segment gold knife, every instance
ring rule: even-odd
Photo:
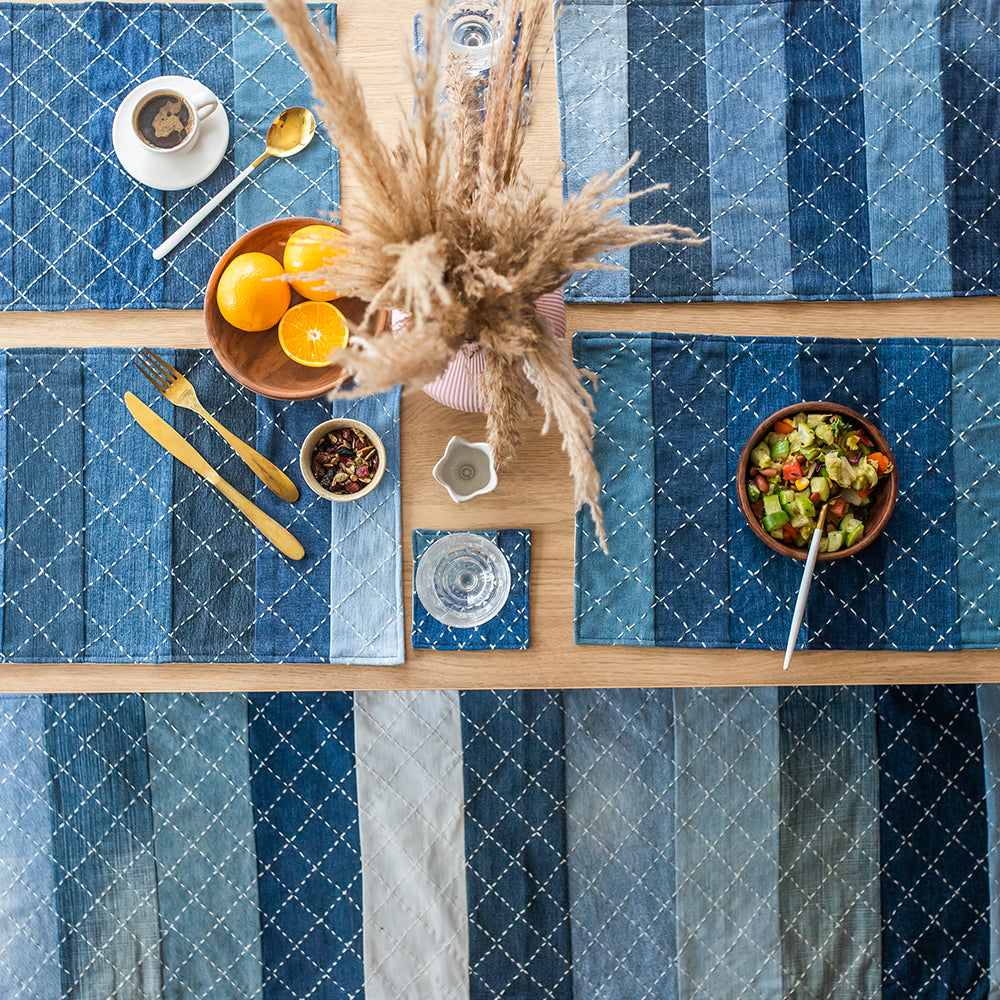
[[[291,533],[254,504],[224,479],[187,440],[149,407],[130,392],[126,392],[123,398],[127,407],[140,426],[172,455],[216,487],[276,547],[289,558],[297,560],[303,557],[304,549]]]

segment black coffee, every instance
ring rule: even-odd
[[[135,118],[135,124],[140,137],[146,144],[159,149],[172,149],[181,144],[191,132],[194,116],[190,105],[177,94],[161,93],[150,97],[141,104]]]

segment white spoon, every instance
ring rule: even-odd
[[[233,180],[153,251],[152,255],[155,260],[161,259],[174,248],[187,236],[265,160],[271,156],[283,158],[293,155],[308,146],[316,132],[316,121],[311,111],[301,107],[293,107],[282,111],[273,121],[267,132],[265,151]]]
[[[822,536],[828,504],[823,504],[809,547],[794,611],[783,663],[783,670],[787,670],[793,653],[804,616],[810,587],[819,550],[819,543]]]

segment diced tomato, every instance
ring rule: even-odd
[[[873,452],[867,457],[876,467],[879,473],[885,473],[889,468],[889,460],[882,452]]]
[[[831,503],[829,509],[830,514],[839,519],[843,517],[846,511],[847,503],[843,497],[839,497]]]
[[[796,535],[796,530],[788,521],[782,526],[783,534],[783,539],[786,541],[790,541],[794,539]]]
[[[858,490],[856,491],[859,497],[863,499],[869,495],[873,491],[869,487],[868,489]]]
[[[787,420],[778,420],[774,426],[774,432],[778,434],[789,434],[794,430],[794,426]]]
[[[783,465],[782,470],[782,476],[785,481],[793,481],[802,477],[802,467],[796,462],[788,462]]]

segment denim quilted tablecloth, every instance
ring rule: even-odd
[[[622,333],[579,333],[573,341],[579,363],[598,374],[595,457],[601,474],[610,556],[598,550],[586,515],[578,516],[575,636],[578,643],[713,647],[784,648],[803,564],[776,554],[752,534],[736,502],[735,474],[739,453],[755,427],[776,410],[803,400],[828,400],[849,406],[876,421],[894,451],[899,471],[899,499],[885,533],[855,558],[819,565],[810,592],[805,629],[808,648],[927,650],[1000,647],[1000,543],[997,529],[1000,489],[995,447],[1000,433],[1000,342],[991,340],[754,338]]]
[[[261,167],[214,215],[162,262],[152,260],[151,250],[262,153],[267,126],[282,107],[311,104],[311,88],[279,28],[260,3],[194,3],[186,4],[85,2],[48,4],[0,3],[0,309],[200,308],[212,267],[228,246],[248,229],[282,215],[316,215],[339,207],[339,157],[322,130],[303,153]],[[112,148],[112,121],[122,99],[140,81],[173,74],[196,78],[217,94],[230,120],[230,143],[225,159],[207,180],[192,189],[164,193],[141,185],[122,169]],[[335,28],[335,5],[317,4],[312,11]]]
[[[561,6],[557,43],[565,190],[575,193],[592,175],[617,170],[637,151],[641,157],[620,185],[621,195],[669,181],[670,189],[636,200],[625,210],[633,223],[671,221],[711,236],[703,246],[649,245],[612,255],[622,270],[580,274],[567,286],[567,298],[582,302],[796,299],[871,299],[998,294],[1000,287],[1000,8],[995,0],[877,0],[761,2],[650,0],[567,0]]]
[[[1000,991],[998,771],[1000,767],[1000,690],[984,686],[212,694],[63,694],[0,696],[0,995],[6,999],[208,998],[637,1000],[641,998],[986,998]]]
[[[411,641],[413,648],[461,650],[504,649],[527,649],[530,644],[529,593],[531,535],[526,528],[476,531],[498,546],[506,558],[510,568],[511,586],[508,600],[496,617],[476,628],[454,628],[444,625],[428,613],[414,590]],[[414,579],[418,564],[428,546],[438,539],[451,533],[443,530],[418,529],[413,531]]]
[[[131,363],[132,351],[108,348],[73,350],[29,348],[0,352],[0,395],[6,415],[0,430],[0,467],[6,470],[0,494],[0,527],[4,527],[0,569],[0,659],[12,662],[299,662],[400,663],[403,657],[399,476],[398,391],[347,403],[316,400],[287,403],[256,397],[229,379],[207,351],[161,349],[161,356],[189,376],[206,408],[239,437],[250,442],[296,480],[302,496],[292,506],[264,487],[224,440],[200,418],[163,401]],[[298,469],[298,450],[307,433],[321,421],[344,414],[373,426],[385,444],[388,462],[380,488],[359,502],[331,503],[305,487]],[[120,397],[133,390],[185,436],[226,479],[292,532],[306,549],[304,559],[292,562],[275,550],[214,488],[163,450],[133,421]]]

